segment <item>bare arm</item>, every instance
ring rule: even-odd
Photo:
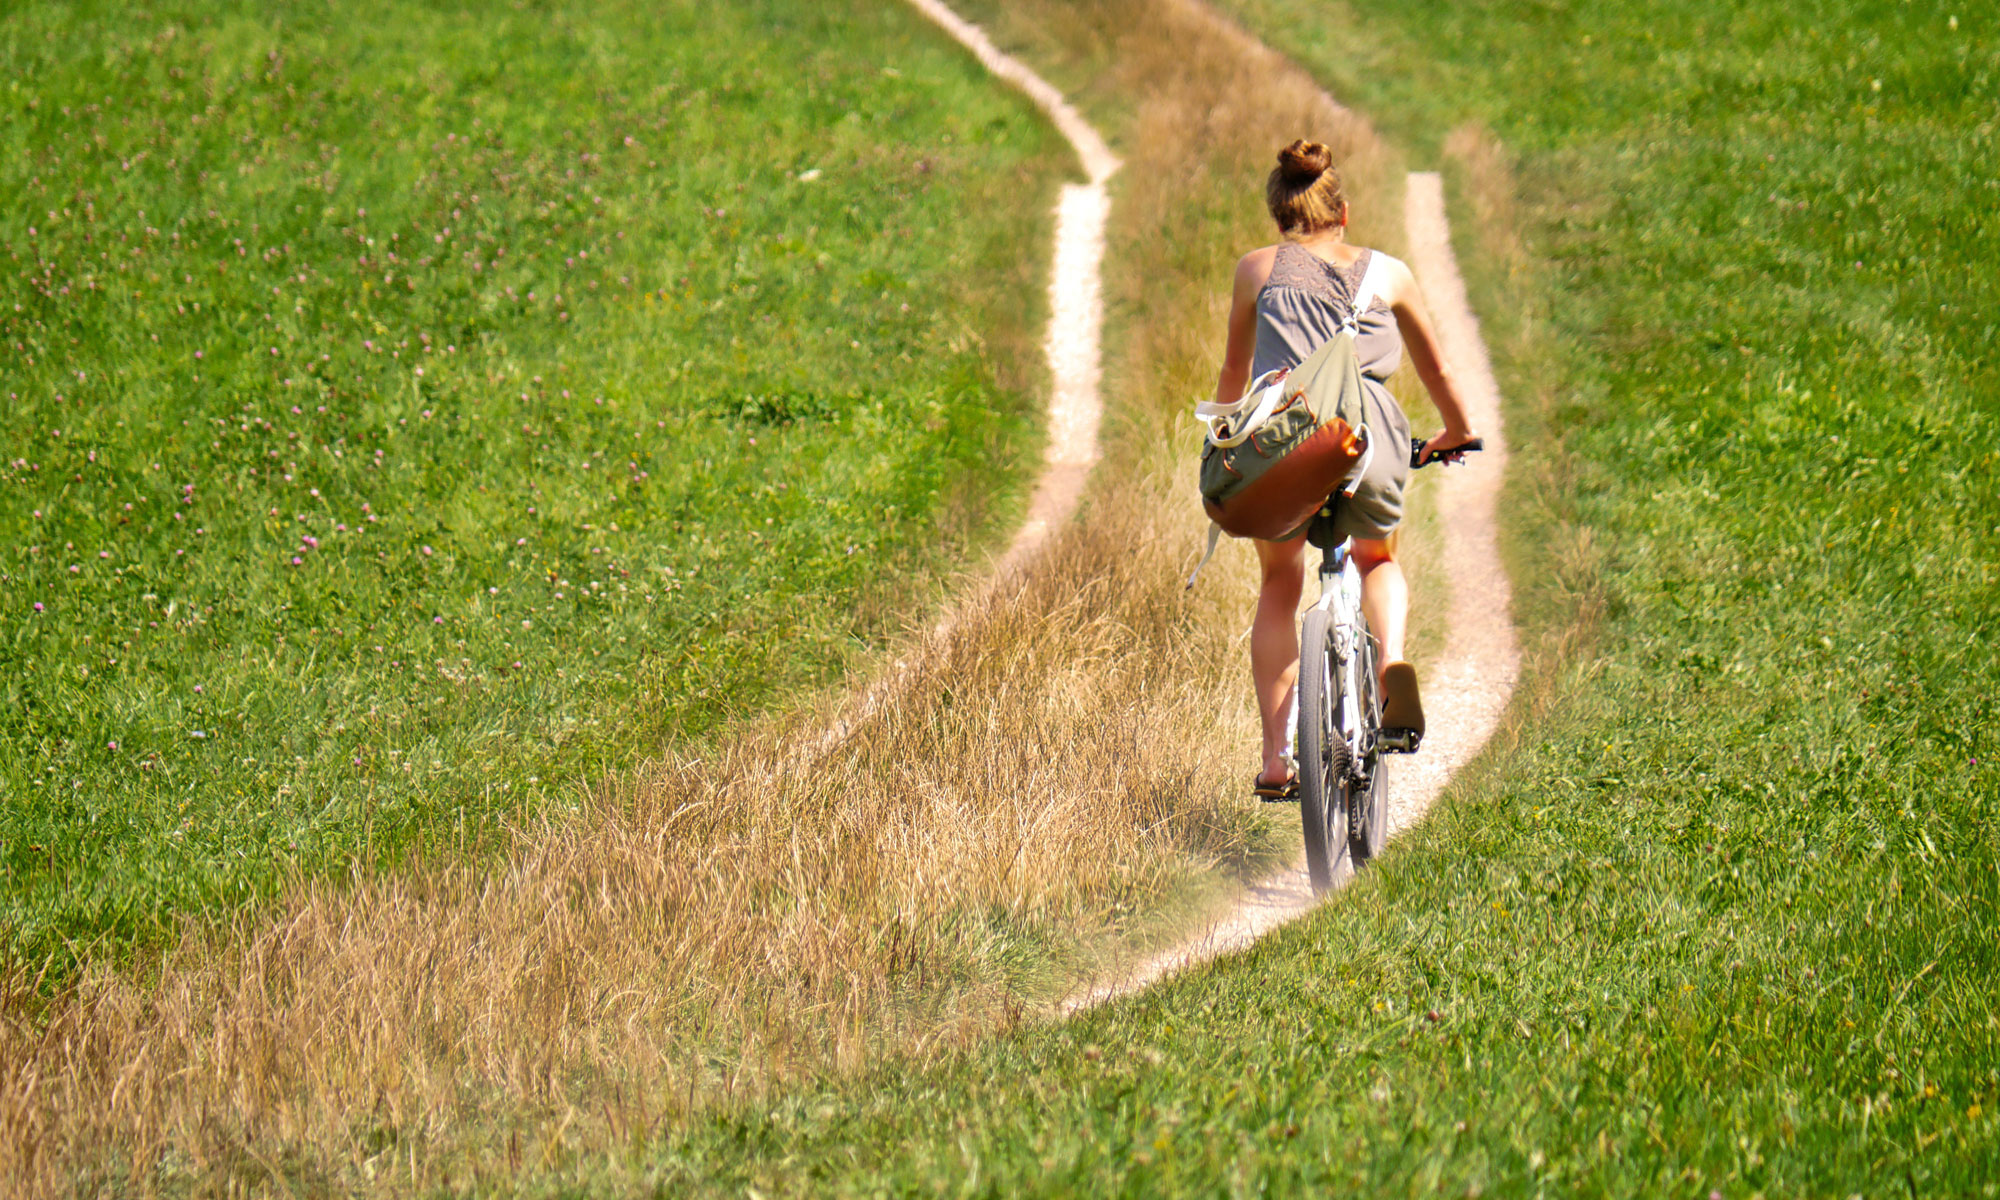
[[[1256,298],[1270,274],[1275,248],[1264,248],[1245,255],[1235,269],[1224,359],[1219,372],[1215,399],[1219,403],[1227,403],[1238,399],[1247,385],[1254,354],[1256,335]]]
[[[1397,272],[1387,297],[1412,363],[1444,422],[1444,431],[1426,442],[1425,455],[1464,444],[1475,436],[1453,375],[1443,356],[1420,289],[1412,275],[1404,268]]]

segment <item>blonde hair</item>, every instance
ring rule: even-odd
[[[1267,207],[1282,233],[1291,238],[1303,237],[1342,225],[1343,208],[1346,202],[1342,182],[1333,164],[1332,152],[1325,144],[1299,139],[1284,148],[1277,155],[1278,164],[1268,177],[1266,189]]]

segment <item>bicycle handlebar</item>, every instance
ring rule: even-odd
[[[1476,437],[1461,445],[1435,453],[1426,459],[1422,454],[1427,440],[1419,438],[1411,438],[1410,466],[1415,470],[1440,461],[1448,465],[1462,461],[1461,456],[1466,453],[1476,452],[1483,449],[1483,439]]]

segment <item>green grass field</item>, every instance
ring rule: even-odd
[[[418,1179],[546,1194],[1385,1194],[1766,1196],[2000,1193],[2000,842],[1993,763],[2000,528],[1994,335],[2000,38],[1990,14],[1876,0],[1463,3],[1352,11],[1307,0],[1233,0],[1228,9],[1449,179],[1461,255],[1507,391],[1519,473],[1505,505],[1530,667],[1513,733],[1359,884],[1250,952],[1071,1020],[937,1044],[820,1082],[665,1111],[639,1086],[596,1114],[563,1105],[599,1094],[553,1075],[477,1139],[444,1107],[385,1111],[356,1083],[354,1175],[323,1174],[285,1121],[230,1125],[269,1098],[177,1113],[222,1151],[136,1150],[130,1178],[317,1193]],[[1066,161],[1034,115],[897,4],[820,8],[773,0],[730,8],[542,7],[486,19],[422,8],[24,8],[0,18],[4,286],[0,633],[7,946],[31,962],[128,944],[309,871],[414,852],[473,853],[499,823],[661,743],[840,672],[1011,505],[1027,454],[1045,195]],[[1158,165],[1137,128],[1145,4],[1014,1],[1041,15],[1023,54],[1076,92],[1128,159],[1123,187]],[[1189,169],[1170,211],[1122,211],[1115,270],[1164,288],[1226,261],[1256,177]],[[1113,317],[1113,381],[1146,354],[1175,380],[1207,364],[1135,300]],[[1158,397],[1111,397],[1126,437]]]
[[[307,3],[31,4],[0,14],[0,393],[0,879],[0,956],[60,968],[266,893],[286,877],[416,853],[470,853],[517,814],[570,798],[637,755],[832,679],[922,610],[939,571],[957,568],[1014,509],[1034,450],[1045,210],[1068,159],[1041,119],[896,4],[540,4],[482,12],[384,0],[336,9]]]
[[[2000,540],[1994,335],[2000,38],[1990,11],[1862,0],[1518,5],[1497,0],[1348,12],[1304,0],[1240,0],[1235,12],[1452,181],[1461,250],[1511,397],[1520,479],[1507,506],[1529,645],[1582,645],[1567,660],[1544,652],[1526,688],[1534,716],[1361,884],[1251,952],[1061,1026],[1024,1031],[932,1073],[882,1072],[696,1125],[645,1155],[642,1177],[722,1192],[1197,1195],[1332,1192],[1733,1196],[1994,1194],[2000,1171],[2000,888],[1993,689]],[[1475,228],[1467,160],[1442,158],[1448,134],[1485,128],[1505,149],[1526,261],[1505,262]]]

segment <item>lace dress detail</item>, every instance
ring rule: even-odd
[[[1285,243],[1280,246],[1265,287],[1287,288],[1317,296],[1344,312],[1348,309],[1374,252],[1368,249],[1349,267],[1341,268],[1315,255],[1294,243]]]
[[[1257,297],[1258,327],[1252,370],[1252,378],[1270,370],[1293,367],[1339,331],[1375,252],[1366,249],[1350,267],[1342,268],[1324,260],[1299,245],[1287,242],[1278,247],[1270,276]],[[1356,348],[1363,374],[1384,382],[1401,363],[1401,336],[1387,307],[1378,297],[1360,317]]]

